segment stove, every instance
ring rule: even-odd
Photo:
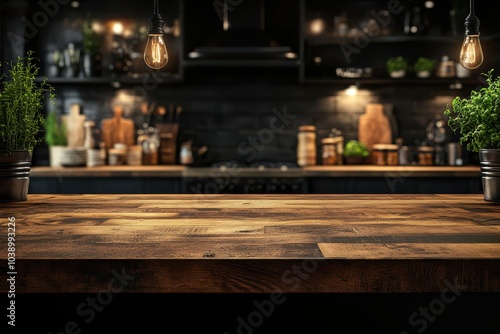
[[[214,164],[210,167],[201,169],[197,169],[192,173],[187,173],[183,180],[183,193],[192,194],[306,194],[308,191],[307,180],[300,175],[300,169],[295,163],[283,162],[257,162],[247,165],[243,165],[236,162],[224,162]]]

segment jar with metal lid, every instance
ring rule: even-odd
[[[133,145],[128,148],[127,153],[127,164],[130,165],[142,165],[142,146],[140,145]]]
[[[109,165],[122,165],[126,164],[126,157],[127,151],[123,149],[119,148],[113,148],[108,151],[109,156],[108,161]]]
[[[398,149],[399,149],[398,145],[392,144],[373,144],[372,149],[373,163],[377,165],[399,165],[399,158]]]
[[[316,153],[317,149],[316,144],[316,127],[312,125],[304,125],[299,127],[298,132],[297,159],[297,164],[302,167],[303,166],[307,166],[316,165],[317,156]]]
[[[321,140],[322,146],[322,164],[325,165],[335,165],[338,163],[337,148],[337,140],[332,137],[328,137]]]
[[[386,145],[384,144],[374,144],[372,147],[372,160],[375,165],[386,165]]]
[[[433,159],[434,153],[434,148],[430,146],[420,146],[418,149],[418,159],[419,165],[426,166],[430,166],[434,164],[434,157]]]

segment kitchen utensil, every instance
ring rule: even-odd
[[[67,134],[67,147],[83,147],[84,145],[85,132],[84,129],[84,123],[86,119],[86,116],[80,114],[80,105],[75,103],[70,106],[70,110],[69,115],[65,115],[61,116],[62,121],[63,121],[66,128]]]
[[[192,141],[186,141],[188,142],[184,142],[181,146],[180,155],[180,163],[184,165],[189,165],[193,163],[192,143]]]

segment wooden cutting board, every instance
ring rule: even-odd
[[[105,143],[107,151],[108,150],[114,147],[114,144],[119,143],[125,144],[129,147],[135,144],[135,126],[133,121],[129,119],[123,117],[123,107],[119,106],[115,106],[113,112],[114,110],[114,117],[112,118],[103,119],[101,122],[101,128],[103,140]]]
[[[391,123],[389,119],[384,112],[384,106],[381,104],[375,103],[371,103],[366,106],[365,113],[359,117],[358,130],[358,140],[362,143],[366,145],[371,153],[372,146],[377,143],[388,144],[392,143],[392,136],[393,138]]]

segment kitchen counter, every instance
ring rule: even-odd
[[[214,174],[244,177],[288,177],[292,178],[301,177],[394,177],[400,176],[409,177],[480,177],[480,166],[392,166],[358,165],[320,166],[316,166],[301,168],[248,168],[248,167],[232,169],[205,167],[189,167],[177,165],[172,166],[166,165],[156,166],[114,166],[53,168],[49,167],[33,167],[30,175],[35,178],[44,177],[94,177],[98,178],[121,177],[214,177]]]
[[[441,292],[446,286],[446,282],[454,282],[466,288],[467,292],[500,292],[500,205],[484,201],[481,195],[181,195],[37,195],[31,194],[26,202],[2,203],[2,230],[7,231],[8,217],[15,217],[16,287],[17,293],[94,293],[106,288],[114,277],[120,276],[130,293],[268,293],[272,292],[343,293]],[[0,262],[1,272],[9,272],[6,260]],[[6,242],[0,244],[0,253],[7,254]],[[1,293],[6,293],[6,285],[1,285]]]

